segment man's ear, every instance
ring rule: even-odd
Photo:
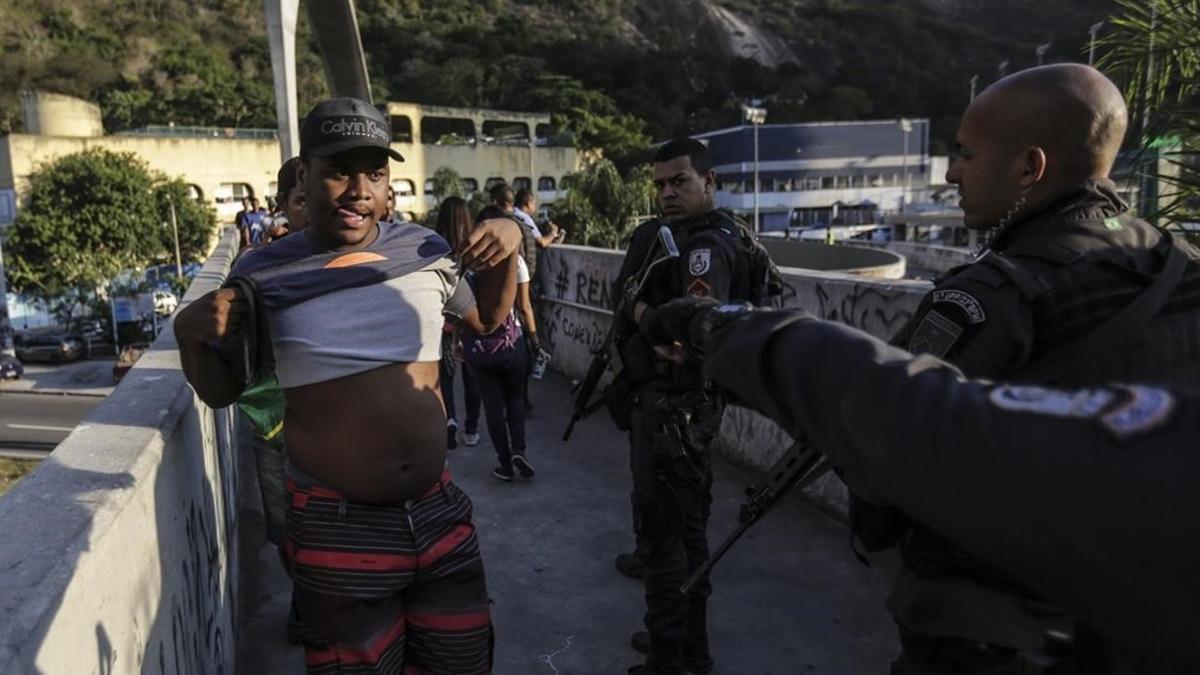
[[[1023,189],[1028,189],[1043,180],[1047,166],[1047,156],[1044,150],[1037,146],[1030,146],[1024,150],[1018,158],[1019,165],[1019,182]]]
[[[715,195],[716,189],[716,175],[715,170],[711,169],[704,175],[705,190],[708,191],[710,187]]]

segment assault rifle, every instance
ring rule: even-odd
[[[577,393],[572,416],[562,438],[564,442],[568,440],[576,423],[605,405],[605,400],[603,396],[595,402],[590,401],[611,360],[611,349],[618,318],[625,309],[625,300],[639,297],[651,270],[662,262],[679,258],[680,254],[669,226],[664,225],[659,228],[656,240],[646,255],[637,274],[628,278],[614,305],[613,320],[601,345],[592,352],[593,356],[586,375],[576,389]]]
[[[794,443],[769,471],[766,478],[762,483],[750,486],[745,491],[750,500],[741,506],[739,514],[739,526],[702,565],[686,581],[680,588],[680,592],[686,595],[709,574],[712,568],[747,530],[777,505],[786,494],[794,488],[810,484],[829,470],[830,464],[825,456],[800,443]]]

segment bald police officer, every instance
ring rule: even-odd
[[[893,344],[912,352],[932,354],[956,365],[968,376],[1080,387],[1117,380],[1166,383],[1200,381],[1200,272],[1194,248],[1130,215],[1108,177],[1125,133],[1127,112],[1119,90],[1098,71],[1083,65],[1063,64],[1026,70],[996,82],[973,101],[964,114],[956,139],[957,154],[946,175],[959,188],[966,227],[992,230],[991,240],[975,263],[955,269],[938,279],[914,316],[893,339]],[[903,652],[892,667],[895,674],[1015,673],[1017,656],[1041,641],[1046,629],[1071,631],[1070,617],[917,519],[856,499],[852,508],[860,541],[872,552],[898,543],[904,565],[888,602],[899,628]],[[1075,480],[1087,486],[1089,475],[1082,468]]]
[[[655,357],[648,343],[637,333],[635,320],[648,307],[686,296],[776,305],[783,286],[764,249],[756,242],[746,226],[714,205],[716,177],[707,147],[692,138],[678,138],[663,145],[653,159],[653,177],[662,217],[639,226],[634,232],[615,286],[617,296],[654,250],[659,228],[669,226],[681,252],[677,264],[656,266],[638,298],[628,298],[615,318],[616,342],[624,368],[618,379],[628,387],[619,394],[609,394],[610,402],[630,406],[613,417],[628,418],[633,480],[633,504],[638,557],[644,566],[646,631],[633,634],[633,648],[648,654],[644,664],[629,670],[644,675],[710,672],[713,668],[707,637],[707,599],[711,589],[706,581],[685,598],[677,591],[689,575],[708,558],[706,527],[710,512],[712,475],[708,447],[719,429],[724,403],[694,368],[680,368]]]
[[[1025,672],[1122,673],[1200,673],[1200,643],[1194,638],[1200,625],[1200,488],[1200,383],[1170,391],[1151,386],[1107,385],[1074,391],[965,381],[956,369],[930,356],[915,357],[844,325],[816,320],[800,311],[748,312],[742,307],[711,308],[716,304],[681,299],[650,311],[642,318],[643,332],[655,343],[681,342],[703,351],[704,372],[740,403],[757,409],[829,456],[853,488],[879,502],[896,506],[1007,575],[1061,605],[1110,641],[1104,654],[1050,672],[1030,669],[1036,659],[1027,659]]]

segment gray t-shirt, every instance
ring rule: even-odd
[[[269,315],[277,376],[282,387],[289,388],[337,379],[394,363],[411,362],[434,362],[440,359],[441,334],[444,318],[460,319],[475,306],[475,298],[468,285],[459,280],[453,261],[443,258],[418,271],[376,284],[331,292],[290,307],[271,311]]]

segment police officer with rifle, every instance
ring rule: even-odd
[[[648,675],[712,672],[713,666],[707,638],[707,599],[712,589],[705,579],[684,597],[678,588],[709,557],[705,530],[710,515],[712,474],[708,448],[720,426],[725,403],[696,368],[682,368],[658,357],[637,328],[637,320],[647,308],[685,296],[717,298],[723,301],[777,306],[783,289],[779,274],[749,228],[729,213],[714,208],[716,177],[707,146],[691,138],[679,138],[662,145],[653,159],[653,177],[662,218],[642,224],[634,232],[616,284],[613,338],[622,367],[607,391],[607,406],[619,427],[630,432],[634,525],[637,544],[636,560],[643,566],[646,597],[645,631],[633,634],[632,647],[646,655],[645,663],[628,671]],[[666,225],[678,244],[679,256],[672,263],[655,266],[640,283],[628,284],[655,257],[659,229]],[[586,400],[576,414],[587,413]]]
[[[1133,384],[1106,384],[1075,390],[965,380],[957,369],[930,355],[915,356],[844,325],[818,320],[800,311],[761,311],[699,299],[681,299],[647,311],[640,323],[642,333],[677,361],[703,359],[703,371],[735,401],[764,413],[837,466],[852,489],[877,504],[897,507],[1000,571],[1068,611],[1105,645],[1102,651],[1072,648],[1070,634],[1050,634],[1013,657],[1014,672],[1059,675],[1200,673],[1200,574],[1200,422],[1200,381],[1166,388]],[[789,487],[782,475],[801,482],[819,470],[820,456],[799,446],[797,472],[778,465],[749,504],[759,516]]]

